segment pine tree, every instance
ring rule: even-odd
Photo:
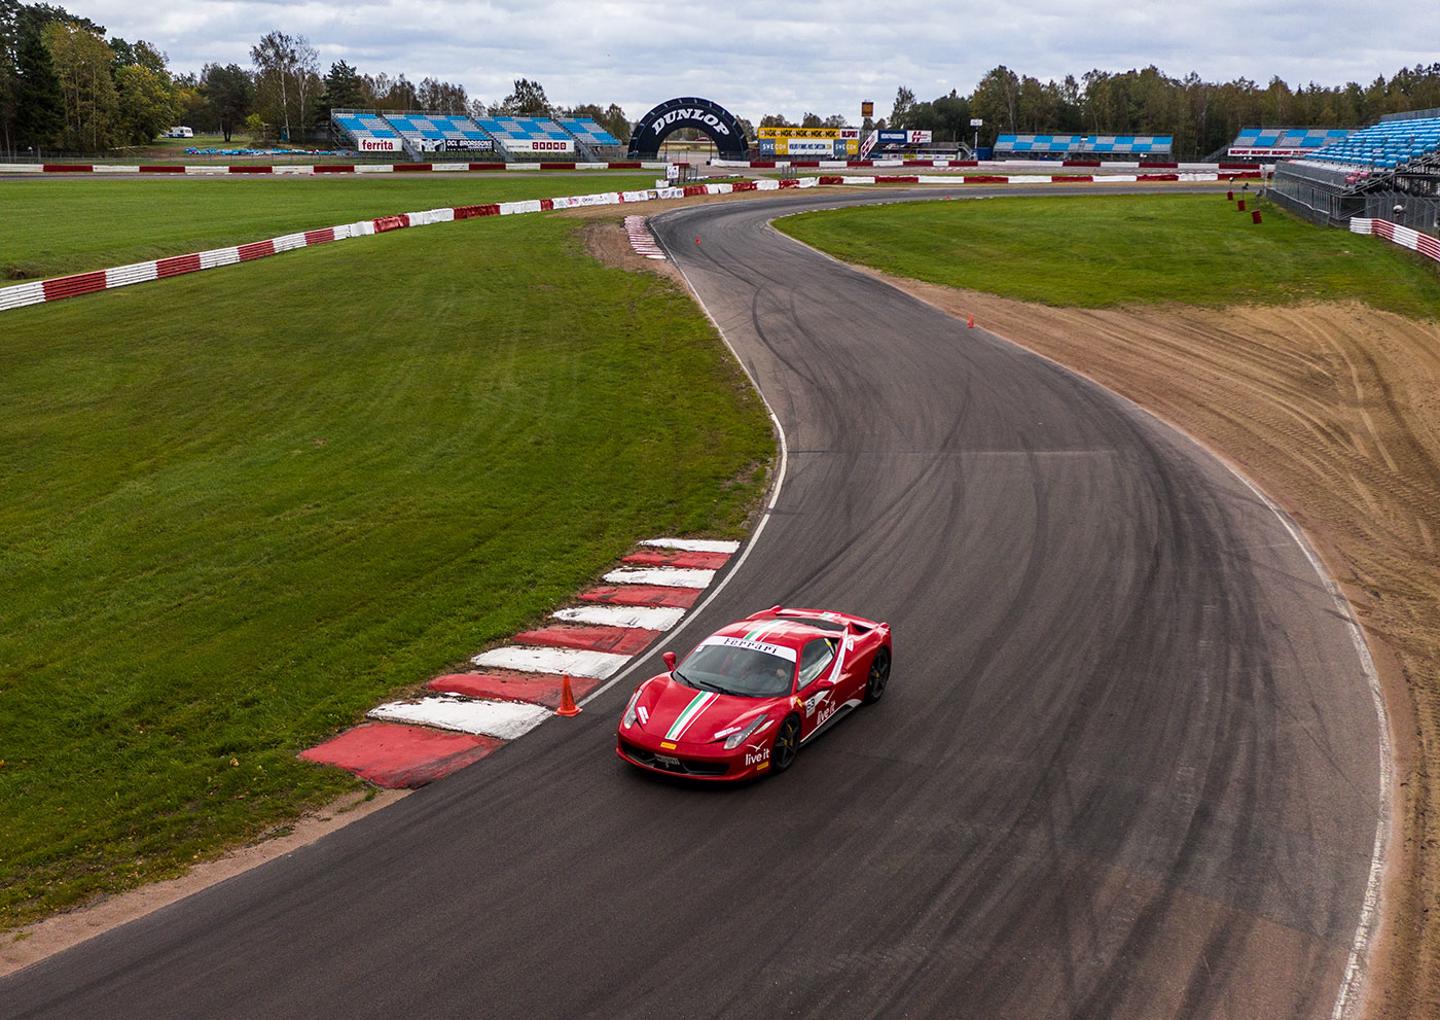
[[[50,54],[38,30],[30,26],[21,36],[17,63],[18,75],[16,127],[17,142],[20,147],[39,147],[51,144],[64,127],[64,112],[60,82]]]

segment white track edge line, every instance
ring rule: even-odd
[[[1302,552],[1324,587],[1344,621],[1365,675],[1377,719],[1380,757],[1379,779],[1380,805],[1361,912],[1339,989],[1330,1015],[1332,1020],[1342,1020],[1355,1016],[1362,999],[1361,990],[1369,944],[1378,924],[1379,904],[1391,814],[1393,755],[1389,729],[1389,721],[1379,676],[1363,632],[1356,619],[1350,603],[1292,519],[1243,473],[1223,458],[1217,458],[1269,508]]]
[[[1237,466],[1186,430],[1085,373],[992,330],[984,329],[989,335],[1087,381],[1189,441],[1247,487],[1269,509],[1301,551],[1345,621],[1369,688],[1378,724],[1380,806],[1361,913],[1329,1020],[1350,1020],[1356,1016],[1362,998],[1360,994],[1370,942],[1377,927],[1389,830],[1392,820],[1393,749],[1383,691],[1373,657],[1349,601],[1290,516]],[[901,290],[876,274],[850,264],[775,229],[772,220],[795,214],[786,212],[766,222],[766,227],[793,243],[850,270]],[[903,290],[899,291],[958,321],[956,316],[933,302]],[[916,198],[908,201],[935,201],[939,198]]]
[[[769,521],[778,502],[787,472],[788,460],[788,443],[782,424],[762,389],[721,326],[705,304],[680,263],[671,255],[669,260],[679,271],[696,302],[709,320],[759,396],[769,415],[779,440],[780,462],[765,510],[743,547],[728,565],[724,575],[698,604],[664,636],[673,640],[692,623],[727,585],[743,566]],[[637,655],[630,664],[577,703],[583,707],[598,698],[631,674],[650,655],[650,648]],[[663,240],[656,234],[657,243],[670,254]]]

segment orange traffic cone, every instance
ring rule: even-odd
[[[974,317],[973,313],[969,313],[967,317],[967,328],[974,328],[975,324]]]
[[[579,715],[581,711],[575,701],[571,685],[571,678],[565,674],[562,679],[562,684],[560,704],[556,711],[556,715],[563,717],[573,717]]]

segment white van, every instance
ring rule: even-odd
[[[182,126],[175,126],[168,129],[165,133],[165,137],[170,138],[194,138],[194,133],[191,128]]]

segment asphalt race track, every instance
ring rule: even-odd
[[[633,684],[620,683],[573,720],[554,719],[484,762],[292,854],[0,981],[0,1013],[8,1017],[1098,1017],[1328,1017],[1360,915],[1379,809],[1378,721],[1346,623],[1300,549],[1266,505],[1210,456],[1096,386],[779,236],[766,220],[797,208],[876,200],[872,194],[814,198],[716,203],[668,213],[652,222],[777,412],[788,440],[788,471],[774,512],[739,572],[674,643],[682,653],[710,627],[775,602],[849,609],[893,624],[896,668],[884,702],[853,714],[805,749],[791,773],[743,789],[695,789],[632,774],[613,755],[613,726]]]

